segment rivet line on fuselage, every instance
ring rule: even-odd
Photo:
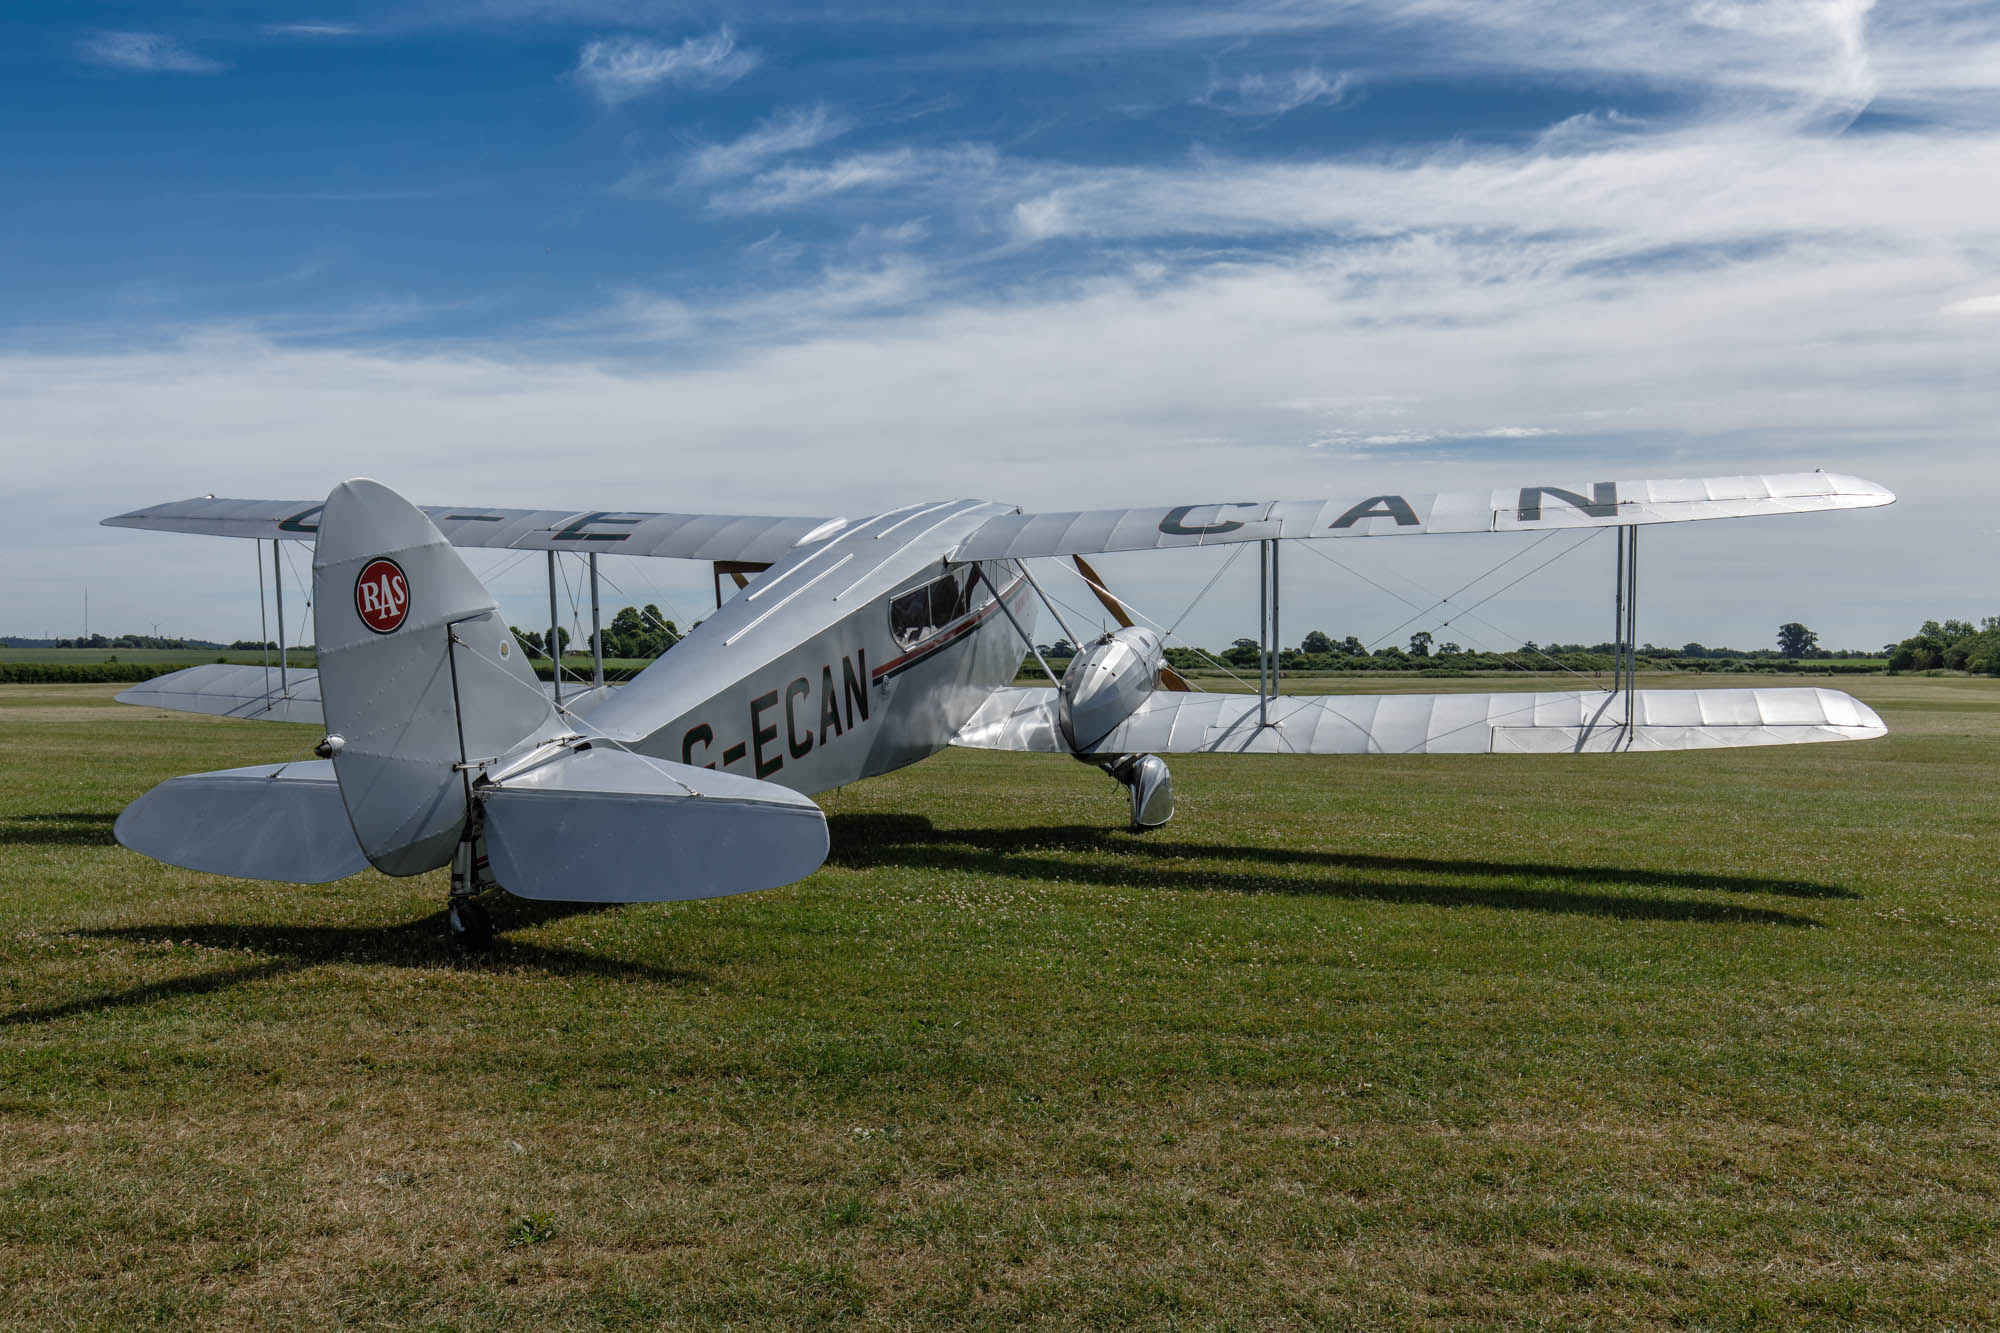
[[[820,581],[835,572],[852,559],[852,553],[846,553],[809,579],[799,585],[733,634],[723,639],[723,646],[728,648]]]
[[[745,594],[746,601],[755,602],[812,566],[828,552],[836,549],[835,541],[850,540],[861,535],[870,525],[892,519],[912,508],[921,509],[921,505],[901,507],[867,519],[850,530],[839,534],[825,546],[774,578],[762,580]]]
[[[955,504],[966,503],[959,500],[947,500],[932,503],[918,508],[881,531],[874,534],[874,540],[880,540],[904,525],[928,514]]]
[[[886,557],[877,562],[874,570],[849,585],[832,599],[837,603],[869,581],[875,571],[882,567],[938,529],[974,510],[985,506],[990,502],[974,501],[958,502],[960,507],[919,531]]]

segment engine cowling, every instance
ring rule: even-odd
[[[1098,744],[1138,709],[1158,686],[1165,653],[1160,635],[1143,627],[1125,627],[1106,634],[1074,657],[1063,675],[1059,692],[1058,724],[1073,754],[1097,765],[1129,790],[1134,828],[1151,828],[1166,823],[1173,813],[1171,778],[1164,762],[1156,756],[1096,752]]]
[[[1081,651],[1070,663],[1061,680],[1058,716],[1060,728],[1073,753],[1088,754],[1156,690],[1165,654],[1160,636],[1150,629],[1134,626],[1111,631]]]

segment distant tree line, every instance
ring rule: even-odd
[[[1616,667],[1616,646],[1611,643],[1525,643],[1515,650],[1496,652],[1471,650],[1422,630],[1410,635],[1405,645],[1368,645],[1352,634],[1339,638],[1317,629],[1305,635],[1297,647],[1282,648],[1278,662],[1283,671],[1427,671],[1444,674],[1501,670],[1569,671],[1587,674],[1609,673]],[[1790,621],[1778,629],[1775,647],[1749,650],[1689,643],[1676,647],[1643,643],[1635,654],[1642,669],[1702,672],[1809,671],[1839,674],[1881,671],[1884,653],[1861,650],[1827,650],[1818,646],[1818,635],[1802,624]],[[1215,668],[1218,664],[1239,672],[1257,670],[1260,650],[1258,640],[1244,636],[1214,654],[1195,647],[1175,646],[1166,649],[1167,664],[1183,672]],[[1051,663],[1068,659],[1077,651],[1066,639],[1037,647]]]
[[[1959,670],[1988,675],[2000,675],[2000,617],[1985,617],[1976,628],[1966,620],[1925,621],[1916,634],[1884,649],[1888,655],[1888,670],[1892,673],[1941,669]]]
[[[79,637],[32,641],[37,646],[67,649],[140,649],[211,650],[222,646],[214,642],[145,634],[122,634],[108,637],[99,633]],[[27,646],[31,641],[20,640],[21,646]]]
[[[643,609],[631,606],[622,607],[603,630],[603,655],[608,658],[651,659],[664,654],[683,637],[674,622],[664,617],[656,605],[648,603]],[[534,657],[548,656],[545,631],[516,627],[512,631]],[[555,633],[559,652],[590,651],[587,634],[578,648],[568,630],[557,626]]]
[[[2000,617],[1986,617],[1976,625],[1964,619],[1928,620],[1912,636],[1874,651],[1821,648],[1817,634],[1799,621],[1779,626],[1773,648],[1741,649],[1690,642],[1676,647],[1642,643],[1635,652],[1642,669],[1703,672],[1812,670],[1838,673],[1880,670],[1885,660],[1889,673],[1948,669],[2000,677]],[[1352,634],[1340,638],[1316,629],[1278,655],[1285,671],[1364,671],[1423,670],[1449,672],[1564,669],[1589,674],[1610,672],[1616,663],[1612,643],[1525,643],[1515,650],[1497,652],[1470,650],[1422,630],[1410,635],[1404,645],[1368,645]],[[666,653],[684,636],[655,604],[619,608],[603,632],[606,658],[648,660]],[[0,644],[80,649],[216,649],[223,646],[211,641],[142,634],[97,635],[38,640],[0,638]],[[1216,653],[1183,645],[1166,649],[1168,664],[1182,671],[1212,669],[1218,662],[1236,671],[1258,669],[1259,642],[1245,636]],[[1051,664],[1069,661],[1079,649],[1061,637],[1036,649]],[[545,631],[515,627],[513,633],[534,656],[546,659]],[[557,644],[564,654],[588,650],[587,636],[580,647],[567,629],[557,628]],[[234,651],[277,650],[275,641],[238,640],[227,646]],[[293,644],[293,650],[309,650],[311,645]]]

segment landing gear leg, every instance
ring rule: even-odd
[[[1171,819],[1174,807],[1170,772],[1164,761],[1155,755],[1127,755],[1101,765],[1104,771],[1127,788],[1130,794],[1132,829],[1140,831],[1162,826]]]
[[[459,843],[452,862],[450,895],[447,910],[447,923],[452,943],[468,952],[482,952],[490,948],[492,941],[492,925],[485,905],[481,900],[484,893],[495,885],[485,873],[486,861],[483,836],[470,831]]]

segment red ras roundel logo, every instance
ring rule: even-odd
[[[405,620],[409,604],[409,588],[403,571],[392,559],[378,558],[367,564],[358,576],[355,586],[355,605],[361,620],[373,633],[386,634],[395,631]]]

